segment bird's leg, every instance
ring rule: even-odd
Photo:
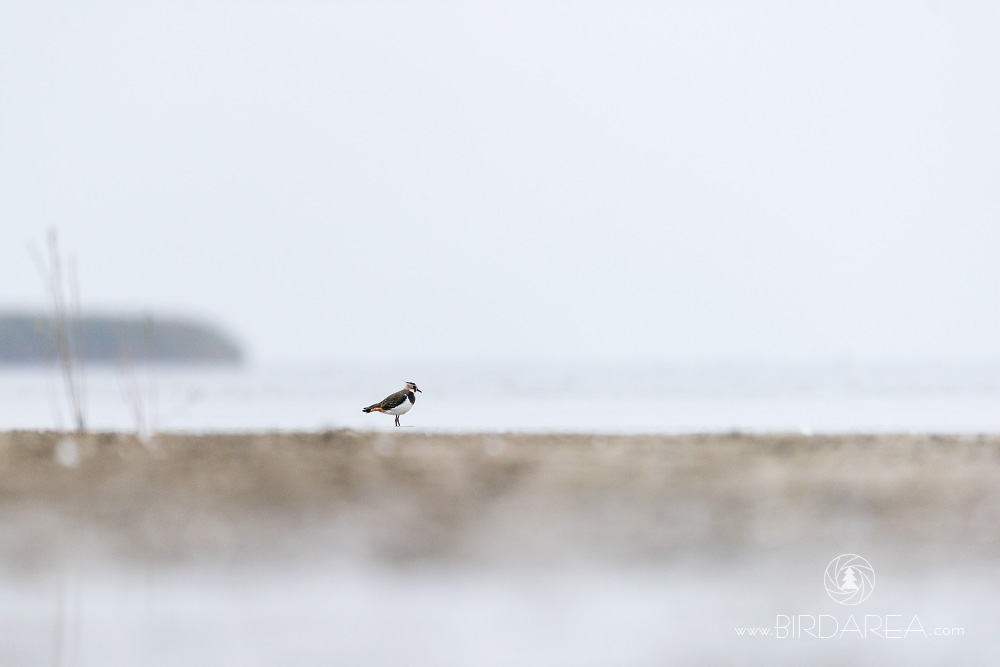
[[[396,417],[395,415],[395,426],[400,426],[399,418],[398,414]]]

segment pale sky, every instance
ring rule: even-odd
[[[236,334],[256,361],[486,359],[636,361],[998,360],[1000,349],[1000,4],[993,2],[387,2],[51,2],[4,0],[0,10],[0,306],[42,306],[44,293],[26,247],[56,225],[64,248],[78,258],[84,307],[196,314]]]

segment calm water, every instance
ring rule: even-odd
[[[6,665],[52,665],[108,667],[207,665],[258,667],[284,664],[381,666],[388,665],[466,666],[697,665],[989,665],[1000,661],[1000,644],[995,640],[997,579],[984,573],[899,578],[886,566],[879,597],[860,610],[831,603],[821,586],[822,563],[729,568],[725,571],[672,567],[607,570],[566,568],[556,571],[379,570],[356,564],[327,563],[321,568],[291,571],[169,572],[113,572],[97,578],[64,573],[43,581],[4,581],[0,591],[0,657]],[[834,625],[844,627],[887,618],[899,637],[849,631],[820,638],[804,634],[795,638],[737,636],[736,628],[776,626],[779,615],[823,616],[827,635]],[[962,628],[962,636],[934,636],[935,629]],[[901,632],[916,619],[927,634]]]
[[[140,368],[130,372],[106,368],[87,369],[85,411],[89,428],[115,430],[322,430],[332,428],[379,429],[392,427],[392,417],[361,414],[361,408],[400,388],[403,380],[415,380],[423,390],[414,409],[402,418],[403,425],[426,431],[506,431],[699,432],[728,430],[830,432],[873,431],[932,432],[1000,432],[1000,367],[756,367],[734,366],[684,367],[603,367],[508,365],[426,365],[405,368],[363,367],[328,364],[312,366],[279,366],[226,369]],[[71,426],[61,378],[54,369],[0,369],[0,429],[51,429]]]

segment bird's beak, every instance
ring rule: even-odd
[[[420,388],[415,388],[415,391],[422,393],[422,390],[418,389]]]

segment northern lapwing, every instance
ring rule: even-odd
[[[380,402],[367,407],[363,408],[363,413],[379,412],[389,414],[395,416],[395,426],[400,426],[399,417],[409,411],[413,406],[415,402],[415,392],[422,392],[415,383],[410,382],[406,382],[403,389],[387,397]]]

